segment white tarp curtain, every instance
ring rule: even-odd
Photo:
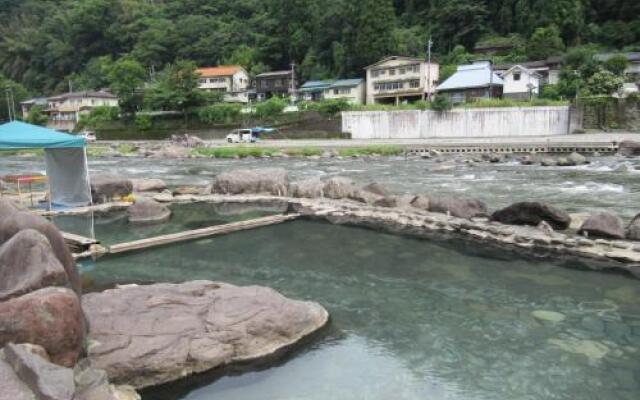
[[[59,205],[73,207],[91,204],[91,198],[89,182],[88,167],[85,148],[79,147],[77,148],[51,148],[45,149],[45,153],[46,169],[49,182],[51,201],[52,205]]]

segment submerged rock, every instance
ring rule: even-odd
[[[552,158],[546,157],[547,158],[543,158],[540,163],[543,166],[555,166],[558,164],[556,160]]]
[[[83,306],[90,320],[89,357],[95,366],[105,369],[113,382],[130,384],[139,388],[174,381],[188,375],[237,362],[260,359],[285,349],[324,326],[328,321],[328,312],[317,303],[291,300],[271,289],[257,286],[243,287],[206,281],[195,281],[181,284],[158,284],[146,286],[129,286],[98,293],[87,294],[83,298]]]
[[[600,212],[590,216],[581,226],[578,232],[580,234],[587,234],[589,236],[618,239],[624,239],[625,235],[623,224],[620,218],[613,214],[605,212]]]
[[[572,152],[568,157],[569,162],[573,165],[580,165],[588,163],[588,162],[587,158],[580,154],[576,152]]]
[[[531,313],[534,318],[545,321],[554,322],[560,322],[564,320],[566,318],[564,314],[558,312],[543,310],[536,310]]]
[[[505,224],[520,225],[527,225],[538,226],[543,220],[556,230],[563,230],[568,228],[571,222],[571,217],[564,211],[543,203],[537,202],[518,202],[495,212],[491,216],[491,220],[500,222]]]
[[[220,194],[256,194],[263,193],[281,196],[287,196],[289,193],[289,179],[287,171],[281,168],[264,168],[266,169],[255,170],[241,169],[224,172],[216,176],[213,185],[213,192]]]
[[[362,191],[365,191],[376,195],[383,196],[388,196],[389,194],[388,190],[382,185],[376,182],[373,182],[361,188]]]
[[[146,198],[138,198],[133,205],[130,206],[127,211],[128,219],[130,223],[139,224],[147,224],[162,223],[168,221],[172,214],[170,209],[166,206],[154,200]]]

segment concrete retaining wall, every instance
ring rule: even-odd
[[[363,111],[342,113],[342,133],[350,133],[353,139],[410,139],[448,137],[483,137],[549,135],[569,134],[570,111],[568,106],[554,106],[552,107],[526,107],[459,109],[443,112],[413,110],[393,111]]]

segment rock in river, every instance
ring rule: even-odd
[[[447,214],[456,217],[469,219],[475,217],[487,216],[487,207],[485,203],[479,200],[475,199],[458,198],[441,196],[429,196],[429,211]]]
[[[580,234],[586,233],[590,236],[599,237],[618,239],[624,239],[625,235],[623,224],[620,218],[613,214],[605,212],[600,212],[592,215],[583,223],[578,232]]]
[[[131,179],[132,184],[134,192],[161,192],[167,188],[167,187],[164,181],[160,179]]]
[[[168,221],[171,216],[171,210],[165,205],[151,199],[143,197],[136,199],[135,203],[129,207],[127,211],[129,222],[136,224],[147,224],[162,223]]]
[[[626,141],[622,141],[619,145],[618,149],[618,153],[623,156],[630,157],[636,156],[640,156],[640,141],[632,141],[628,140]]]
[[[543,203],[537,202],[518,202],[495,212],[491,215],[491,220],[497,221],[505,224],[520,225],[530,225],[537,226],[543,221],[547,222],[554,230],[563,230],[568,228],[571,222],[571,217],[564,211]]]
[[[91,176],[91,183],[90,181],[92,199],[94,203],[102,203],[110,201],[117,197],[124,197],[130,195],[134,189],[131,180],[112,175],[104,174]]]
[[[213,192],[220,194],[257,194],[262,193],[280,196],[287,196],[289,192],[289,180],[287,171],[281,168],[266,168],[258,170],[241,169],[224,172],[216,176],[213,186]]]
[[[129,286],[83,295],[83,306],[90,319],[89,358],[96,367],[106,370],[112,382],[130,384],[139,388],[173,381],[195,373],[236,362],[257,360],[285,349],[324,326],[328,321],[328,312],[318,303],[290,300],[270,288],[256,286],[242,287],[207,281],[195,281],[181,284],[157,284],[145,286]]]
[[[637,214],[632,220],[628,226],[626,232],[626,238],[632,240],[636,240],[640,241],[640,214]]]

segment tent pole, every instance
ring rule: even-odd
[[[90,204],[91,226],[90,228],[91,232],[91,239],[95,239],[94,216],[93,203],[91,191],[89,167],[88,163],[87,150],[86,143],[83,149],[86,174],[86,179],[89,198]]]

